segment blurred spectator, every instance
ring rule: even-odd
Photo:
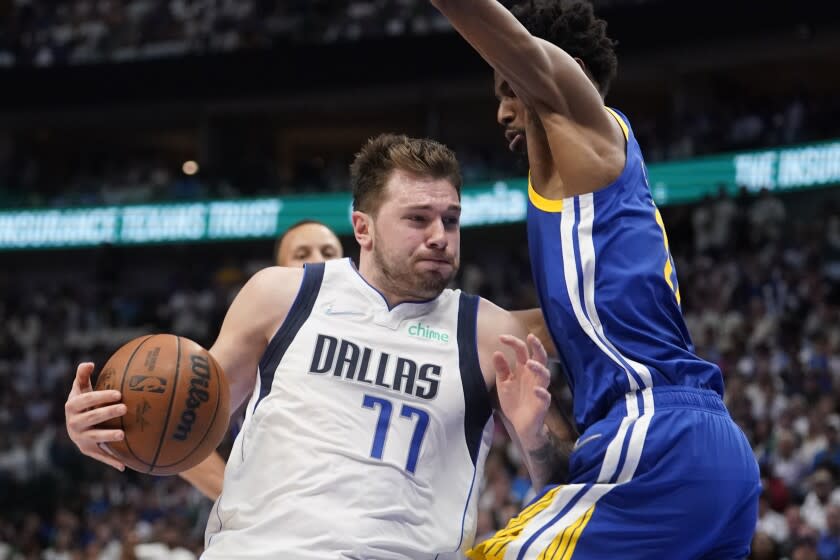
[[[802,517],[809,526],[819,531],[825,531],[827,527],[826,516],[826,509],[830,505],[840,505],[840,490],[837,486],[834,472],[828,466],[820,466],[810,477],[810,490],[807,494],[802,506]]]
[[[798,441],[796,436],[793,432],[786,430],[782,430],[777,434],[776,449],[770,460],[773,467],[773,474],[781,479],[789,488],[796,488],[807,471],[807,465],[801,458],[797,450]]]
[[[779,560],[778,544],[772,538],[760,530],[755,533],[751,546],[750,560]]]
[[[759,516],[756,531],[761,533],[769,537],[778,544],[785,543],[788,539],[790,535],[788,525],[783,515],[771,509],[769,499],[765,491],[760,495],[759,502]]]
[[[820,560],[840,560],[840,504],[830,504],[826,509],[826,528],[821,534],[817,546],[817,552]]]

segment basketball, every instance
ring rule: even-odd
[[[156,475],[172,475],[186,470],[198,464],[213,452],[220,443],[227,429],[229,418],[229,387],[220,366],[207,350],[191,340],[169,334],[157,334],[135,338],[117,350],[102,368],[95,383],[95,390],[120,390],[127,411],[124,416],[101,423],[99,427],[124,430],[125,440],[101,446],[127,466],[139,472]]]

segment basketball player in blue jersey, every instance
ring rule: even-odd
[[[528,230],[531,263],[544,317],[573,393],[574,418],[581,433],[571,457],[568,484],[550,490],[497,535],[470,553],[472,558],[516,560],[543,558],[582,559],[745,559],[757,518],[758,468],[745,436],[731,419],[721,399],[724,389],[720,368],[696,356],[681,313],[679,288],[662,220],[651,196],[642,155],[627,117],[603,104],[617,67],[612,42],[605,34],[606,22],[595,17],[589,3],[533,0],[509,11],[495,0],[430,0],[495,71],[495,89],[499,101],[498,116],[511,150],[526,152],[530,168]],[[546,378],[527,374],[508,377],[501,363],[500,403],[525,448],[541,458],[548,445],[540,422],[547,405]]]
[[[297,560],[367,559],[422,560],[458,558],[472,545],[476,526],[478,487],[493,431],[490,396],[501,361],[521,379],[527,367],[547,376],[542,346],[532,338],[528,348],[504,334],[525,338],[527,331],[518,318],[483,299],[446,288],[456,274],[460,260],[460,171],[452,151],[435,142],[385,134],[368,142],[351,166],[354,199],[353,230],[360,247],[359,269],[347,258],[306,266],[302,269],[274,267],[260,271],[243,287],[229,309],[216,342],[210,350],[224,370],[231,389],[232,411],[249,398],[245,421],[229,457],[222,490],[208,521],[204,560],[291,558]],[[122,438],[122,431],[97,429],[98,422],[126,413],[111,391],[90,391],[89,378],[93,364],[79,364],[77,377],[65,408],[69,435],[84,454],[119,468],[123,467],[97,445]]]
[[[276,266],[302,268],[305,264],[322,262],[343,258],[343,248],[336,234],[325,224],[316,220],[307,219],[295,223],[279,236],[274,247],[274,258]],[[213,452],[209,457],[191,469],[179,474],[208,498],[215,501],[221,494],[224,475],[225,461],[218,452]],[[231,431],[235,437],[241,427],[242,411],[235,413],[236,420],[231,419]]]

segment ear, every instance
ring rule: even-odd
[[[582,59],[574,56],[574,59],[581,68],[585,74],[593,84],[598,91],[603,98],[606,94],[601,91],[601,86],[595,79]]]
[[[371,216],[361,211],[352,211],[351,220],[353,228],[354,236],[357,242],[362,250],[370,250],[373,245],[373,220]]]

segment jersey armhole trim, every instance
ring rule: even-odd
[[[459,302],[457,333],[459,356],[459,366],[465,403],[464,432],[472,463],[476,466],[485,426],[492,413],[492,408],[486,382],[481,370],[478,352],[478,334],[477,329],[479,302],[481,298],[461,292]]]
[[[270,342],[259,364],[260,386],[259,396],[254,405],[254,411],[259,403],[271,390],[276,369],[301,327],[310,315],[319,292],[323,279],[325,267],[324,263],[305,264],[303,278],[297,295],[284,321]]]

